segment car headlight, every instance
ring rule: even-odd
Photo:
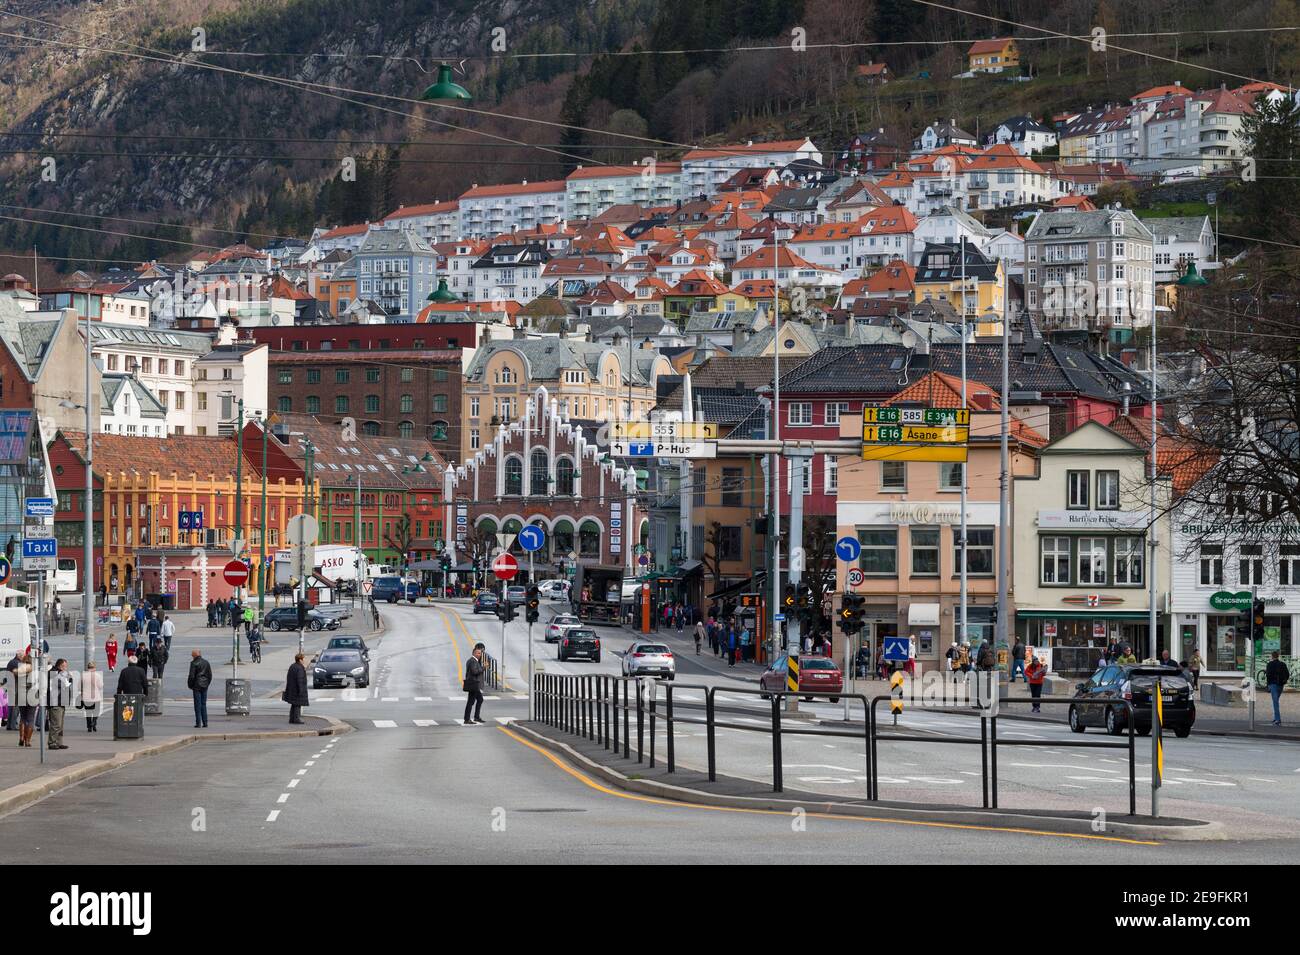
[[[364,673],[364,667],[358,667],[351,670],[351,675],[355,676],[360,675]]]

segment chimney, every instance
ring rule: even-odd
[[[1122,415],[1127,416],[1130,410],[1130,405],[1131,387],[1130,383],[1125,382],[1123,386],[1122,409]]]

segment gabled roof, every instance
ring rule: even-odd
[[[216,480],[233,480],[238,446],[234,436],[226,437],[172,434],[162,438],[105,433],[97,433],[94,438],[93,469],[98,474],[120,473],[145,475],[149,473],[186,475],[193,473],[202,479],[212,474]],[[85,460],[85,432],[63,430],[61,434],[75,453]],[[245,460],[251,463],[253,451],[249,442],[245,442]],[[302,476],[300,472],[283,476],[289,481]]]
[[[792,251],[785,244],[780,247],[779,260],[774,245],[764,245],[735,263],[732,270],[773,268],[778,266],[785,269],[822,268],[814,265]]]
[[[960,378],[941,372],[929,372],[891,397],[891,404],[919,403],[938,408],[956,408],[967,407],[973,410],[1000,410],[1001,406],[997,392],[991,387],[981,382],[967,379],[965,405],[962,399],[962,383]]]
[[[1038,213],[1026,233],[1026,240],[1053,240],[1060,241],[1112,237],[1112,221],[1119,220],[1122,224],[1123,238],[1151,239],[1151,231],[1129,210],[1103,209],[1089,212],[1053,209]]]
[[[454,200],[409,206],[401,206],[396,210],[390,213],[381,221],[385,223],[403,219],[432,215],[455,213],[458,209],[459,203]]]
[[[279,414],[279,422],[284,426],[282,438],[273,427],[270,435],[295,463],[302,463],[305,452],[294,431],[306,436],[313,444],[313,476],[324,486],[354,486],[359,475],[364,489],[391,487],[428,490],[441,489],[447,462],[427,439],[355,435],[345,443],[340,442],[338,424],[306,414]]]
[[[1142,223],[1156,236],[1168,235],[1178,242],[1198,242],[1209,223],[1209,216],[1202,216],[1160,217],[1145,218]]]
[[[1011,38],[996,38],[992,39],[975,41],[968,50],[968,55],[982,54],[1000,52],[1005,49],[1008,45],[1014,45],[1015,41]]]

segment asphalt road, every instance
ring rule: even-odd
[[[365,691],[315,691],[311,712],[346,719],[357,731],[338,738],[193,746],[144,760],[62,792],[0,821],[0,858],[31,862],[118,863],[125,859],[155,862],[614,862],[858,862],[901,857],[912,863],[950,864],[957,851],[967,863],[1033,862],[1176,864],[1291,861],[1300,845],[1293,835],[1262,823],[1250,838],[1223,842],[1146,844],[1103,836],[1087,838],[810,816],[801,830],[787,813],[744,812],[666,803],[611,790],[524,742],[507,725],[527,715],[518,662],[527,659],[527,630],[520,622],[507,629],[507,686],[484,704],[485,725],[461,726],[460,671],[473,643],[481,640],[499,654],[501,627],[497,618],[461,616],[462,607],[388,607],[389,630],[374,646],[375,683]],[[1170,744],[1169,769],[1186,768],[1190,777],[1243,783],[1247,772],[1278,780],[1269,784],[1203,787],[1194,802],[1223,808],[1240,801],[1250,824],[1296,813],[1293,778],[1280,778],[1300,766],[1300,749],[1194,738]],[[886,775],[933,802],[978,801],[978,781],[971,783],[953,753],[962,747],[900,743]],[[786,758],[787,786],[815,790],[851,784],[825,781],[859,776],[857,758],[811,739],[791,743]],[[1067,775],[1107,777],[1099,758],[1078,772],[1038,765],[1004,768],[1031,793],[1060,793]],[[720,738],[723,767],[766,772],[759,735],[729,730]],[[617,672],[620,658],[612,652],[599,663],[542,661],[548,672]],[[1082,780],[1084,800],[1114,795],[1114,783]],[[1075,765],[1074,757],[1035,750],[1022,762]],[[690,727],[677,740],[683,760],[697,743]],[[1272,785],[1277,796],[1260,812],[1250,800],[1264,800]],[[536,656],[552,653],[534,627]],[[1026,732],[1049,734],[1040,724],[1023,724]]]

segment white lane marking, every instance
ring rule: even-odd
[[[822,744],[825,748],[829,748],[833,749],[836,748],[835,745],[831,744]]]
[[[384,702],[398,702],[400,698],[396,697],[383,697],[381,701]]]
[[[1076,785],[1074,784],[1066,783],[1061,785],[1062,788],[1071,788],[1078,789],[1082,790],[1086,788],[1086,787]]]
[[[270,812],[266,820],[268,822],[274,822],[278,817],[281,811],[277,809]]]
[[[371,720],[375,728],[395,728],[398,724],[392,720]]]
[[[1002,736],[1017,736],[1029,739],[1046,739],[1047,737],[1031,733],[1020,731],[1003,731]]]
[[[498,700],[502,697],[494,695],[489,695],[484,697],[484,701],[493,700]]]
[[[964,775],[976,777],[980,776],[982,774],[972,771],[959,771]]]
[[[508,716],[495,716],[496,721],[502,724],[508,724],[516,720],[516,717]]]
[[[287,782],[287,788],[296,788],[301,781],[301,780],[296,778],[291,780]]]
[[[327,703],[336,701],[334,697],[326,696],[322,697],[318,696],[311,702],[318,703]]]
[[[412,721],[418,727],[425,727],[436,726],[439,724],[435,721],[430,719],[416,719]]]
[[[450,701],[459,701],[463,699],[463,695],[450,695],[446,698]]]
[[[527,694],[515,694],[513,698],[517,700],[525,700],[528,698]]]
[[[316,760],[312,759],[314,760],[309,760],[304,763],[304,766],[309,767],[314,765]]]
[[[1276,783],[1278,780],[1264,778],[1254,777],[1246,777],[1248,780],[1269,783]]]
[[[313,754],[313,759],[319,759],[324,757],[325,751]]]
[[[297,771],[297,776],[301,777],[307,774],[308,770],[304,768]]]
[[[413,697],[415,702],[432,702],[432,697],[422,696]]]
[[[277,799],[277,803],[282,804],[286,803],[290,795],[290,794],[286,792],[281,794]]]
[[[930,776],[907,776],[905,778],[911,781],[920,782],[943,785],[957,785],[964,784],[964,780]]]
[[[1078,768],[1075,764],[1041,764],[1025,762],[1013,762],[1009,764],[1013,767],[1026,768],[1064,768],[1074,770]],[[1120,772],[1119,770],[1107,769],[1096,767],[1091,771],[1109,773],[1116,773]]]
[[[464,726],[466,725],[465,721],[461,718],[455,718],[454,722],[459,725]]]

